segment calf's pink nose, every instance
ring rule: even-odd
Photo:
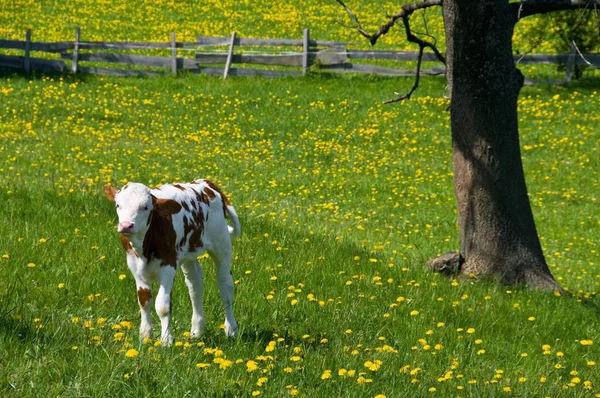
[[[134,226],[134,223],[127,221],[122,221],[124,222],[120,222],[118,226],[118,232],[131,232]]]

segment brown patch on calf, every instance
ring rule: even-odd
[[[199,248],[203,247],[202,237],[204,230],[204,215],[201,207],[198,210],[191,213],[193,217],[192,222],[190,226],[191,235],[189,237],[189,250],[194,251]]]
[[[182,191],[185,191],[186,189],[186,188],[179,184],[173,184],[174,187]]]
[[[197,201],[207,204],[209,204],[208,196],[206,195],[204,191],[198,192],[196,189],[192,188],[192,189],[195,194]]]
[[[152,299],[152,294],[150,289],[148,288],[139,288],[137,292],[140,307],[145,307],[148,302]]]
[[[227,206],[231,206],[230,202],[224,193],[212,182],[208,180],[205,181],[209,187],[220,195],[222,200],[223,206],[224,215],[226,216],[227,214],[226,210]]]
[[[189,212],[190,211],[190,207],[189,206],[186,202],[182,202],[181,205],[186,212]]]
[[[212,189],[206,189],[206,188],[202,191],[208,196],[210,200],[214,200],[216,197],[215,191]]]
[[[119,191],[115,188],[108,184],[107,183],[104,187],[104,193],[105,195],[109,201],[114,203],[115,201],[115,196]]]
[[[155,208],[150,217],[150,223],[144,238],[142,250],[145,257],[150,261],[153,259],[160,259],[160,266],[171,266],[175,268],[177,259],[176,250],[176,233],[173,226],[171,215],[176,213],[181,209],[181,205],[174,200],[166,199],[152,199],[155,203]]]

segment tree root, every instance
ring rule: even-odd
[[[436,258],[429,260],[427,264],[429,268],[432,272],[437,272],[445,275],[454,276],[458,274],[462,265],[464,260],[460,253],[456,252],[447,252]]]

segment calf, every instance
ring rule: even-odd
[[[158,282],[160,286],[155,301],[155,308],[161,322],[161,340],[164,345],[171,345],[173,339],[170,331],[171,293],[177,267],[182,268],[188,288],[193,310],[191,325],[191,337],[198,337],[202,332],[206,322],[203,313],[203,273],[197,258],[206,251],[212,258],[216,266],[216,278],[225,311],[225,333],[229,336],[237,336],[237,326],[232,310],[234,287],[230,267],[232,256],[231,241],[240,235],[240,224],[236,211],[219,188],[210,181],[200,179],[188,184],[169,184],[153,189],[139,183],[128,183],[120,191],[109,185],[105,185],[104,192],[108,200],[115,203],[119,221],[118,227],[121,243],[127,253],[127,264],[136,281],[138,300],[141,314],[140,339],[152,336],[151,313],[152,300],[151,283]],[[231,219],[233,229],[226,224],[226,214]]]

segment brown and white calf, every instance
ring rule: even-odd
[[[193,309],[190,335],[195,338],[201,334],[205,325],[203,310],[203,273],[197,258],[206,251],[212,258],[216,266],[216,279],[225,311],[225,333],[229,336],[236,336],[238,328],[232,310],[234,287],[230,267],[232,256],[231,241],[240,235],[240,224],[236,211],[219,188],[210,181],[200,179],[188,184],[169,184],[153,189],[139,183],[128,183],[120,190],[106,184],[103,191],[108,199],[115,203],[119,221],[118,227],[121,243],[127,253],[127,264],[136,281],[138,299],[141,315],[140,338],[151,337],[152,283],[159,283],[159,288],[155,301],[155,308],[161,322],[161,340],[164,345],[170,345],[173,339],[170,331],[171,295],[175,275],[178,267],[183,270]],[[233,229],[226,224],[226,214],[231,219]]]

